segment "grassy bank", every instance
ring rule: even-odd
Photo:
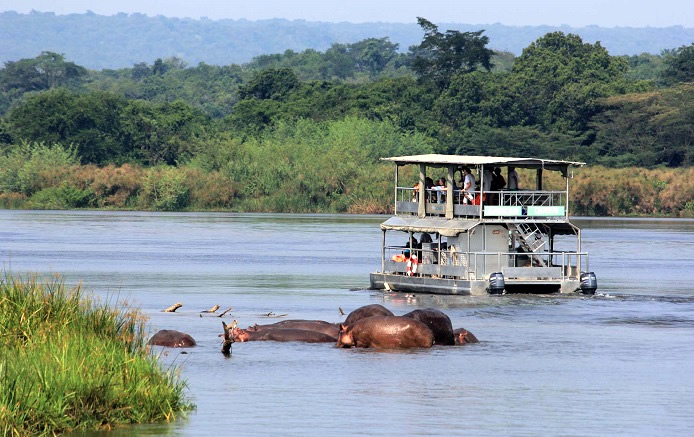
[[[258,137],[217,139],[207,143],[189,160],[174,166],[145,167],[135,164],[98,166],[80,165],[74,150],[57,145],[51,146],[25,143],[0,157],[0,209],[71,209],[80,208],[179,211],[296,212],[387,213],[393,210],[393,166],[379,161],[379,157],[435,152],[429,137],[417,134],[404,134],[386,122],[377,123],[355,118],[319,124],[304,120],[282,125]],[[591,166],[574,170],[570,202],[571,214],[604,216],[653,215],[677,217],[694,217],[694,168],[613,168]],[[417,177],[413,166],[401,168],[400,179],[403,185],[412,185]],[[545,186],[563,190],[564,183],[556,172],[546,172]],[[521,172],[521,187],[534,186],[534,174]]]
[[[52,434],[76,430],[107,429],[117,425],[169,420],[190,406],[183,398],[184,385],[172,371],[162,371],[156,359],[149,354],[145,345],[143,317],[136,311],[120,311],[95,302],[78,287],[69,290],[57,278],[47,283],[34,279],[16,279],[5,275],[0,281],[0,407],[0,431],[5,435]]]
[[[50,176],[40,175],[36,190],[31,194],[19,191],[0,192],[0,209],[67,209],[86,208],[128,210],[269,212],[392,213],[392,184],[393,170],[390,165],[367,163],[360,167],[354,167],[356,173],[342,181],[332,165],[322,169],[300,170],[295,166],[285,171],[286,176],[279,176],[274,168],[253,168],[255,174],[247,180],[232,177],[221,171],[205,171],[191,166],[146,168],[130,165],[101,167],[76,165],[53,168]],[[694,168],[660,169],[627,168],[619,169],[593,166],[575,170],[571,185],[570,211],[572,215],[607,216],[649,216],[694,217]],[[557,175],[547,172],[548,185],[563,190],[564,183]],[[534,184],[533,175],[521,173],[521,184],[526,187]],[[415,180],[414,172],[401,170],[401,181]],[[298,171],[293,178],[288,175],[294,170]]]

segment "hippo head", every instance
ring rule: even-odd
[[[232,340],[235,342],[244,342],[248,341],[249,337],[249,335],[247,331],[242,329],[237,328],[233,328],[231,331]]]
[[[455,340],[455,345],[461,345],[473,343],[479,343],[479,341],[473,334],[468,331],[463,329],[455,333],[454,342]]]
[[[337,347],[349,348],[355,346],[354,340],[353,336],[352,331],[348,325],[341,324],[339,330],[337,342]]]

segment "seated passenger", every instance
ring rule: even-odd
[[[396,262],[406,262],[410,257],[410,251],[411,250],[407,249],[400,254],[393,255],[392,260]]]
[[[435,191],[436,189],[437,203],[444,203],[445,201],[446,189],[445,178],[441,178],[436,181],[436,185],[434,187]]]

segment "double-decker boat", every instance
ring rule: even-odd
[[[395,214],[382,224],[382,250],[381,271],[370,274],[371,288],[398,291],[443,294],[474,295],[510,293],[572,293],[577,291],[593,295],[598,286],[595,274],[589,271],[589,256],[581,248],[581,230],[570,222],[568,212],[571,169],[585,163],[531,158],[443,155],[429,154],[382,158],[395,164]],[[565,184],[562,190],[543,190],[543,175],[550,171],[560,173]],[[399,186],[399,176],[405,166],[418,166],[418,182],[413,186]],[[534,169],[534,187],[518,186],[516,169]],[[505,180],[511,183],[502,188],[492,186],[490,177],[498,183],[502,168],[507,170]],[[465,185],[465,174],[477,171],[476,189]],[[426,171],[444,180],[438,185],[433,185]],[[457,185],[455,179],[461,174],[461,185]]]

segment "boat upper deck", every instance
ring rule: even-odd
[[[429,154],[383,158],[396,164],[395,179],[395,214],[423,217],[440,217],[448,219],[466,218],[494,222],[523,221],[540,221],[547,222],[568,221],[570,167],[584,166],[583,162],[562,161],[533,158],[445,155]],[[565,180],[565,187],[561,190],[543,190],[543,175],[545,171],[559,171]],[[413,186],[399,186],[399,168],[407,165],[419,166],[418,182]],[[535,169],[535,184],[530,188],[520,188],[515,168]],[[429,168],[447,169],[446,175],[437,186],[426,174]],[[494,182],[501,173],[501,168],[507,168],[506,178],[501,178],[505,183],[504,187]],[[474,189],[467,182],[472,169],[476,169],[479,178],[473,178]],[[460,173],[460,185],[455,184],[456,171]]]

